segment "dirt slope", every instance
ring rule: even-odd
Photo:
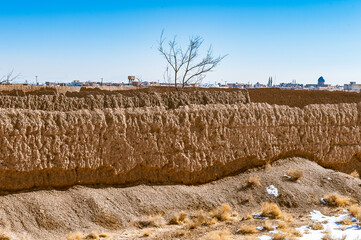
[[[276,161],[271,167],[247,170],[247,172],[202,185],[195,186],[173,185],[156,186],[143,185],[121,188],[110,187],[106,188],[93,188],[78,186],[65,190],[47,190],[0,195],[0,227],[6,230],[8,235],[14,235],[17,240],[21,234],[31,239],[65,239],[66,234],[71,231],[81,231],[88,233],[93,230],[98,230],[102,232],[110,232],[114,239],[136,239],[145,230],[134,227],[134,223],[160,213],[167,223],[175,212],[185,211],[190,214],[200,209],[207,211],[224,203],[228,203],[240,215],[240,219],[250,213],[255,213],[259,210],[261,202],[268,201],[277,203],[283,211],[291,213],[295,219],[300,219],[314,209],[325,209],[319,200],[324,194],[337,193],[351,197],[357,200],[361,200],[361,180],[339,172],[323,168],[315,163],[301,158],[293,158]],[[173,239],[173,234],[183,227],[169,226],[155,229],[150,239]],[[189,231],[179,239],[199,239],[210,229],[221,229],[225,225],[216,225],[211,228],[205,228]],[[304,172],[304,177],[295,182],[288,181],[283,175],[290,169],[297,169]],[[251,187],[247,186],[248,177],[258,175],[262,186]],[[273,184],[278,190],[279,196],[268,195],[265,188]],[[237,221],[227,227],[233,231],[240,225]],[[235,235],[233,239],[243,239]]]

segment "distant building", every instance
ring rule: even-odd
[[[128,76],[128,78],[129,84],[133,84],[133,83],[135,80],[135,76]]]
[[[265,85],[258,82],[252,86],[254,87],[252,88],[265,88],[266,86]]]
[[[318,85],[322,85],[320,86],[325,85],[325,79],[321,76],[318,80]]]
[[[360,92],[361,90],[361,84],[356,84],[356,82],[350,82],[350,84],[344,84],[344,90],[347,91],[351,91]]]
[[[268,82],[267,87],[272,87],[273,86],[273,82],[272,77],[269,77],[269,78]]]
[[[303,84],[299,84],[294,81],[291,83],[281,83],[275,87],[283,88],[292,89],[301,89],[303,88]]]
[[[81,84],[80,80],[75,80],[73,81],[69,84],[66,85],[68,86],[81,87],[82,86],[82,82]]]
[[[319,85],[317,84],[307,84],[303,87],[306,89],[315,90],[313,89],[318,89]]]

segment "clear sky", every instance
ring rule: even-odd
[[[183,44],[190,36],[198,35],[204,38],[204,48],[212,44],[215,54],[229,54],[215,71],[207,75],[205,82],[257,82],[266,83],[269,76],[273,76],[276,83],[290,82],[294,79],[301,83],[315,83],[320,75],[324,76],[326,83],[341,84],[353,81],[361,83],[361,0],[257,0],[189,1],[159,0],[152,1],[140,0],[127,1],[113,0],[31,0],[0,0],[0,76],[13,69],[21,75],[21,81],[28,80],[33,82],[37,74],[40,81],[70,81],[77,79],[82,81],[93,80],[98,81],[102,77],[107,81],[121,82],[127,80],[127,75],[135,75],[149,81],[162,80],[166,64],[157,51],[157,41],[163,28],[167,37],[177,36]]]

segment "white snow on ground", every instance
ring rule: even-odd
[[[269,195],[272,195],[276,197],[278,196],[278,189],[273,185],[268,186],[270,187],[266,187],[266,190]]]
[[[258,219],[268,219],[268,217],[263,217],[261,216],[262,212],[258,212],[260,213],[253,214],[253,218]]]
[[[314,230],[309,226],[303,226],[296,229],[304,235],[296,239],[303,240],[321,240],[324,235],[326,229],[334,239],[340,239],[345,236],[347,240],[361,240],[361,227],[356,224],[356,219],[349,214],[345,214],[337,216],[327,216],[323,215],[320,211],[314,210],[310,213],[311,220],[315,222],[319,222],[323,225],[324,229],[322,230]],[[343,225],[338,223],[347,218],[350,218],[353,223],[352,225]],[[260,240],[272,240],[273,237],[265,235],[257,237]],[[268,233],[275,233],[278,231],[276,230]],[[349,213],[345,209],[344,212]]]
[[[284,174],[284,178],[285,177],[289,179],[292,177],[288,176],[290,175]]]
[[[338,216],[325,216],[320,212],[315,210],[310,213],[311,219],[316,222],[320,222],[324,226],[324,230],[314,230],[308,226],[303,226],[298,229],[304,236],[298,239],[305,240],[320,240],[325,235],[324,231],[327,230],[333,238],[339,239],[346,235],[346,240],[356,240],[361,238],[361,228],[355,223],[356,219],[347,214],[345,214]],[[349,217],[351,217],[354,224],[350,225],[344,225],[337,223]],[[344,231],[341,230],[344,229]],[[307,232],[309,233],[304,233]]]
[[[273,238],[269,236],[265,235],[258,237],[259,240],[272,240]]]

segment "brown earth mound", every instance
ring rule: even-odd
[[[187,88],[181,92],[171,88],[160,87],[156,88],[145,88],[126,90],[116,90],[110,91],[97,88],[81,88],[80,91],[71,91],[61,94],[57,88],[42,88],[32,91],[25,91],[17,89],[9,91],[0,91],[0,108],[29,109],[33,110],[56,111],[68,111],[84,109],[94,110],[95,109],[118,108],[143,107],[162,106],[171,109],[177,108],[181,106],[196,104],[200,105],[215,104],[230,104],[249,103],[249,98],[247,90],[227,89],[215,89]]]
[[[244,173],[206,184],[197,186],[186,186],[178,185],[156,186],[141,185],[124,188],[92,188],[77,186],[64,191],[53,190],[17,193],[0,196],[0,225],[12,239],[18,239],[22,236],[29,237],[23,239],[64,239],[68,232],[81,231],[88,234],[93,230],[110,233],[113,239],[137,239],[150,227],[153,231],[149,239],[199,239],[211,230],[229,228],[234,237],[240,220],[248,214],[259,212],[261,203],[267,201],[277,203],[284,212],[290,213],[294,219],[302,219],[307,217],[310,210],[317,209],[329,210],[321,204],[320,199],[326,194],[336,193],[350,197],[356,200],[361,200],[361,180],[342,173],[323,168],[315,163],[301,158],[291,158],[277,161],[267,168],[251,169]],[[225,203],[229,204],[239,216],[234,223],[216,224],[211,227],[201,227],[197,230],[187,230],[186,226],[171,226],[167,224],[174,215],[184,211],[190,218],[200,210],[207,212]],[[303,176],[296,181],[291,181],[283,176],[293,169],[303,172]],[[278,197],[268,194],[265,189],[271,185],[275,186],[278,190]],[[153,226],[155,222],[145,226],[148,218],[159,222],[159,228]],[[250,185],[249,178],[257,176],[259,180],[258,184]],[[175,237],[180,230],[185,231],[183,235]]]
[[[267,88],[261,88],[259,89],[248,89],[249,93],[251,102],[267,103],[270,104],[285,105],[293,107],[298,107],[302,108],[305,106],[312,104],[327,104],[350,103],[357,103],[361,102],[361,93],[338,91],[330,91],[308,90],[293,90],[289,89]]]

